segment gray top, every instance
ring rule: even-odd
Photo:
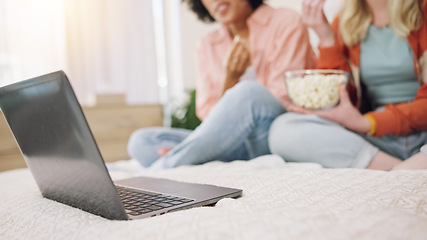
[[[360,68],[361,78],[367,87],[369,96],[373,104],[374,108],[379,105],[412,101],[420,87],[417,78],[414,68],[413,52],[407,40],[398,38],[393,32],[390,27],[379,28],[373,25],[370,25],[366,39],[361,44],[361,53]]]

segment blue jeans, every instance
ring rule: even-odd
[[[285,112],[283,105],[260,83],[253,81],[244,81],[239,83],[227,91],[200,126],[186,136],[181,135],[182,139],[174,142],[178,144],[166,155],[157,160],[152,157],[156,158],[155,154],[139,154],[143,143],[148,148],[151,141],[145,141],[153,136],[145,135],[143,129],[135,133],[131,138],[128,148],[130,156],[136,158],[143,166],[150,166],[152,162],[156,161],[154,164],[156,168],[170,168],[184,165],[201,164],[215,160],[227,161],[236,160],[245,160],[270,153],[268,143],[268,131],[272,122],[276,117]],[[176,130],[165,129],[165,133],[172,134]],[[157,151],[159,144],[156,143],[150,147]]]
[[[131,134],[127,147],[128,149],[128,153],[130,157],[139,161],[141,165],[147,167],[161,157],[158,153],[158,149],[163,148],[169,148],[171,149],[180,143],[188,136],[192,133],[192,130],[183,129],[179,128],[156,127],[146,128],[139,129]]]
[[[315,162],[329,168],[366,168],[372,159],[380,150],[400,159],[404,160],[419,152],[421,147],[427,143],[427,132],[421,132],[410,134],[405,136],[387,135],[379,138],[358,134],[349,130],[334,122],[319,117],[315,115],[307,115],[288,112],[278,117],[273,123],[270,129],[269,136],[269,144],[272,153],[280,156],[287,161],[304,162]]]

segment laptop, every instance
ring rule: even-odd
[[[66,75],[63,71],[57,71],[0,88],[0,107],[24,158],[43,196],[49,199],[57,201],[112,220],[129,220],[156,216],[175,211],[196,207],[213,205],[222,198],[236,198],[242,196],[242,190],[211,185],[188,183],[159,178],[143,177],[137,177],[113,182],[110,176],[85,117]]]

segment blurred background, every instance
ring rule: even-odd
[[[16,82],[58,70],[64,70],[68,77],[84,110],[96,139],[106,160],[111,161],[127,159],[126,144],[130,133],[137,128],[151,126],[171,126],[173,119],[185,118],[192,91],[195,87],[195,71],[194,52],[196,40],[216,28],[216,24],[201,23],[185,4],[178,0],[0,0],[0,86]],[[7,127],[3,121],[0,125],[0,171],[2,162],[10,161],[10,168],[25,166],[21,158],[18,165],[15,159],[20,155]],[[268,0],[264,1],[274,7],[288,7],[300,12],[302,0]],[[328,0],[325,7],[328,17],[334,16],[339,7],[340,0]],[[312,35],[312,43],[316,46],[316,37]]]

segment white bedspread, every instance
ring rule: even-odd
[[[204,207],[181,211],[145,219],[130,221],[111,221],[41,197],[40,193],[28,169],[14,170],[0,173],[0,239],[421,239],[427,239],[427,171],[406,171],[390,172],[350,169],[323,169],[314,164],[286,164],[277,157],[272,155],[245,162],[239,161],[228,163],[214,162],[199,166],[191,166],[155,172],[140,168],[134,161],[125,161],[108,165],[113,179],[144,175],[201,183],[207,183],[243,189],[244,193],[240,199],[226,199],[219,201],[215,207]]]

